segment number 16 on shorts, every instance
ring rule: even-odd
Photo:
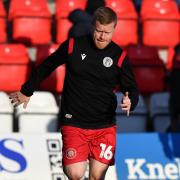
[[[100,144],[101,150],[101,152],[99,157],[102,158],[104,158],[108,160],[112,159],[113,155],[113,154],[112,150],[111,152],[112,146],[107,146],[106,144],[102,143]]]

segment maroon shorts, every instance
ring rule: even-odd
[[[116,126],[100,129],[83,129],[75,127],[69,126],[63,126],[61,130],[62,135],[63,147],[63,165],[67,165],[79,162],[86,161],[90,158],[92,158],[98,161],[106,164],[113,165],[114,163],[114,158],[116,139]]]

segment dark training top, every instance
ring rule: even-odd
[[[115,117],[115,113],[117,102],[114,90],[119,83],[122,92],[124,93],[128,91],[131,102],[131,110],[133,110],[137,104],[139,94],[131,68],[129,60],[125,52],[117,45],[113,42],[103,49],[96,48],[91,35],[90,35],[68,40],[61,44],[57,50],[53,53],[40,65],[33,71],[28,81],[22,86],[21,91],[25,96],[31,96],[41,81],[47,77],[52,71],[60,65],[66,64],[66,73],[62,96],[61,103],[60,123],[63,125],[67,125],[79,127],[87,129],[95,129],[109,127],[116,124]]]

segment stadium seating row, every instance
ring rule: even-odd
[[[57,49],[58,44],[47,45],[43,46],[38,46],[36,50],[35,60],[34,65],[29,56],[28,49],[22,44],[0,44],[0,91],[10,92],[19,90],[22,84],[28,79],[29,75],[33,68],[40,64],[49,55]],[[166,75],[167,72],[166,67],[162,60],[161,60],[155,47],[145,46],[139,44],[138,46],[134,45],[128,46],[127,53],[131,61],[132,66],[135,77],[141,94],[150,94],[156,92],[161,92],[167,90]],[[45,80],[40,84],[39,90],[48,91],[55,93],[61,93],[63,88],[65,73],[66,70],[65,65],[61,65]],[[176,56],[175,61],[177,65],[180,64],[180,60],[179,56]]]
[[[14,110],[11,104],[7,94],[4,92],[0,92],[0,120],[3,121],[0,127],[0,132],[12,132],[13,126],[13,114],[15,115],[14,119],[17,119],[18,123],[19,132],[28,133],[37,133],[52,132],[56,132],[58,127],[58,118],[57,118],[59,110],[54,95],[49,92],[39,92],[35,92],[30,101],[27,109],[23,109],[21,106]],[[147,132],[148,115],[149,113],[153,122],[152,122],[154,130],[158,132],[165,132],[168,127],[170,123],[170,120],[168,106],[169,93],[165,93],[155,93],[151,96],[150,103],[150,107],[149,111],[143,97],[141,96],[137,107],[135,111],[131,113],[131,116],[127,117],[125,113],[118,107],[116,111],[117,127],[117,133],[128,132]],[[118,101],[118,105],[121,102],[122,94],[117,92],[116,94]],[[60,96],[59,99],[60,102]]]
[[[145,45],[165,47],[170,46],[174,46],[179,43],[180,39],[179,13],[178,6],[175,1],[169,0],[164,1],[162,0],[146,0],[142,1],[140,16],[137,12],[132,1],[133,0],[106,0],[106,5],[110,7],[116,11],[118,16],[118,20],[117,25],[113,39],[117,43],[122,46],[126,46],[130,44],[138,44],[138,25],[139,19],[142,24],[143,28],[143,42]],[[29,45],[46,44],[50,43],[52,38],[51,35],[52,15],[49,10],[46,0],[10,0],[10,6],[8,16],[8,20],[12,23],[13,27],[12,30],[12,34],[13,40],[17,42],[21,42]],[[56,19],[56,43],[60,43],[65,40],[68,36],[68,32],[72,25],[68,18],[69,13],[78,8],[85,10],[87,0],[56,0],[55,21]],[[0,42],[7,42],[6,27],[6,12],[3,7],[2,0],[0,2]]]
[[[127,52],[130,58],[137,83],[141,93],[144,94],[149,94],[155,92],[161,92],[166,90],[166,83],[165,79],[166,75],[166,70],[163,61],[159,58],[158,53],[156,48],[140,45],[137,46],[133,45],[127,48]],[[22,84],[28,79],[29,75],[32,70],[32,62],[29,56],[27,49],[24,45],[20,44],[1,44],[0,47],[0,91],[10,92],[19,90]],[[66,71],[65,65],[61,65],[45,80],[40,84],[39,90],[50,91],[54,93],[61,93],[63,88],[65,73],[65,69]],[[37,49],[36,55],[36,59],[34,63],[35,67],[41,63],[46,57],[56,50],[58,46],[57,44],[51,44],[53,45],[39,46]]]

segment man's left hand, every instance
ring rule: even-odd
[[[127,116],[129,116],[130,112],[131,105],[131,101],[128,95],[128,92],[125,92],[124,97],[123,95],[121,106],[122,110],[127,112]]]

